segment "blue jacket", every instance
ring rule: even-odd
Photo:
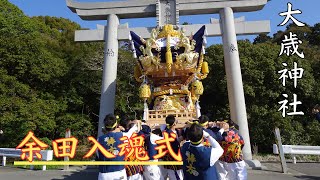
[[[219,142],[223,140],[223,138],[221,134],[217,131],[218,132],[215,132],[210,129],[204,129],[205,131],[217,141]]]
[[[320,123],[320,112],[319,112],[315,114],[316,120],[318,120]]]
[[[183,161],[183,167],[184,179],[187,180],[218,180],[217,174],[215,166],[210,166],[211,148],[204,146],[200,146],[196,147],[191,145],[190,142],[185,142],[181,149],[181,150]]]
[[[117,147],[122,143],[120,140],[120,139],[123,135],[123,133],[119,132],[110,132],[106,134],[101,136],[98,138],[98,142],[109,152],[117,156],[114,158],[107,158],[99,151],[98,153],[99,157],[99,161],[124,161],[124,156],[118,156],[118,154],[120,151],[121,150]],[[124,165],[111,165],[113,166],[107,165],[103,165],[99,166],[99,172],[102,173],[107,173],[111,172],[120,171],[124,169]]]

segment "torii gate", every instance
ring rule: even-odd
[[[114,112],[116,87],[117,65],[119,40],[129,40],[129,32],[133,31],[145,38],[149,38],[151,31],[153,27],[129,28],[127,24],[123,25],[119,25],[119,19],[157,17],[157,23],[159,27],[165,24],[172,24],[184,29],[186,34],[190,34],[197,31],[204,24],[186,25],[179,25],[179,15],[186,15],[209,14],[220,13],[220,22],[211,18],[211,24],[205,24],[207,31],[207,36],[222,36],[224,49],[224,57],[227,80],[228,96],[231,114],[231,119],[235,120],[238,124],[240,133],[243,137],[245,142],[243,153],[245,160],[252,160],[252,157],[247,118],[239,55],[236,35],[249,35],[270,32],[270,21],[261,21],[247,22],[242,18],[234,20],[233,12],[248,12],[261,10],[267,2],[267,0],[152,0],[135,0],[108,2],[82,3],[71,0],[66,0],[67,6],[83,20],[107,20],[107,26],[98,27],[98,30],[80,30],[75,32],[75,41],[79,41],[83,42],[88,41],[105,41],[105,50],[103,76],[100,105],[98,134],[102,135],[103,120],[106,114]]]

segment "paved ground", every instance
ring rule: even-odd
[[[0,167],[0,180],[63,180],[93,180],[97,179],[97,170],[93,168],[78,168],[73,171],[50,170],[46,171],[33,171],[10,167]],[[299,163],[295,165],[290,163],[288,164],[289,170],[289,174],[284,174],[280,173],[281,167],[279,163],[263,163],[263,170],[249,170],[249,180],[320,180],[320,163]]]
[[[281,173],[281,167],[280,163],[277,163],[271,162],[269,163],[263,163],[264,168],[261,170],[249,170],[249,180],[320,180],[320,163],[299,163],[297,164],[287,163],[289,173],[285,174]]]

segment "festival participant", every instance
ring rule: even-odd
[[[199,118],[199,123],[207,133],[217,141],[218,141],[218,142],[222,140],[222,134],[224,131],[224,129],[222,128],[220,128],[216,131],[218,132],[213,132],[209,127],[213,126],[214,125],[213,123],[209,123],[209,118],[205,115],[201,115]],[[208,142],[206,139],[205,142]]]
[[[121,116],[119,123],[119,128],[121,132],[128,132],[129,128],[130,130],[129,126],[130,122],[131,122],[128,117],[124,115],[125,116]]]
[[[203,127],[198,124],[194,123],[190,127],[188,131],[188,136],[190,140],[184,143],[181,149],[182,156],[183,160],[183,172],[185,180],[195,180],[193,179],[202,180],[218,180],[218,179],[214,165],[215,163],[223,153],[223,149],[220,146],[218,142],[205,131],[204,132]],[[210,147],[207,147],[202,144],[204,138],[207,138],[211,145]]]
[[[244,145],[244,141],[235,127],[237,127],[237,126],[232,120],[228,120],[227,123],[229,125],[229,129],[226,129],[226,132],[223,133],[223,139],[220,143],[222,148],[224,149],[224,153],[216,164],[216,166],[220,180],[247,180],[247,174],[246,165],[244,161],[243,160],[242,149]]]
[[[112,114],[107,114],[104,120],[104,126],[105,124],[104,131],[106,133],[98,138],[98,142],[109,152],[117,156],[114,158],[108,158],[103,155],[100,150],[97,153],[97,159],[100,161],[122,161],[124,160],[124,156],[118,156],[120,149],[117,147],[122,143],[120,140],[121,137],[126,136],[130,137],[133,133],[138,131],[138,129],[137,125],[135,125],[126,133],[122,133],[118,128],[118,123],[115,116]],[[108,166],[110,165],[103,165],[99,166],[99,171],[98,180],[109,180],[120,179],[125,180],[128,178],[127,177],[124,165]]]
[[[221,128],[219,127],[222,127],[224,123],[226,123],[223,118],[220,118],[214,121],[211,121],[210,120],[208,129],[212,130],[214,133],[218,133]],[[221,138],[220,140],[222,140]]]
[[[315,116],[315,119],[320,122],[320,107],[318,104],[313,108],[312,112]]]
[[[143,166],[141,165],[125,165],[125,167],[127,178],[129,180],[143,180],[143,175],[142,177],[143,171]],[[127,132],[131,128],[138,122],[137,120],[133,121],[129,120],[126,116],[123,116],[120,121],[121,129],[122,127],[122,132]],[[141,135],[145,136],[143,135],[146,133],[148,133],[146,129],[145,125],[142,125],[142,129],[138,132],[139,137]],[[135,154],[131,154],[133,155],[124,159],[126,161],[136,161]],[[130,136],[127,137],[130,138]]]
[[[175,133],[177,138],[176,138],[174,142],[171,142],[171,146],[173,150],[177,155],[180,150],[180,141],[184,138],[178,136],[177,132],[175,128],[177,123],[177,121],[174,116],[175,115],[168,115],[166,118],[166,126],[163,132],[167,132],[168,134],[173,133]],[[182,166],[178,165],[167,165],[163,166],[163,172],[162,172],[164,176],[167,174],[170,180],[182,180],[183,178],[183,173]],[[163,161],[175,161],[175,159],[169,154],[165,154],[167,155],[163,157]]]
[[[154,129],[150,134],[145,136],[145,146],[147,151],[150,158],[150,161],[154,162],[158,162],[158,160],[153,158],[158,152],[157,151],[155,148],[157,145],[155,141],[163,139],[163,137],[161,137],[162,133],[160,129]],[[164,180],[164,178],[161,172],[161,170],[159,166],[155,165],[147,165],[145,166],[144,167],[144,171],[143,175],[145,180]]]

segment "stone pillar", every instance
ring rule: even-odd
[[[115,104],[116,84],[117,71],[118,49],[118,41],[117,37],[118,33],[119,19],[116,15],[112,14],[107,16],[107,26],[105,29],[105,50],[103,72],[102,84],[101,93],[100,106],[99,117],[98,136],[102,136],[102,128],[104,125],[104,119],[106,115],[110,113],[114,113]]]
[[[239,125],[239,133],[243,136],[245,143],[243,150],[244,160],[252,160],[252,157],[250,141],[248,126],[246,108],[243,87],[239,55],[236,35],[235,28],[233,10],[228,7],[227,8],[221,9],[220,12],[221,26],[224,51],[224,55],[225,67],[227,78],[227,83],[229,104],[231,113],[231,119]]]

